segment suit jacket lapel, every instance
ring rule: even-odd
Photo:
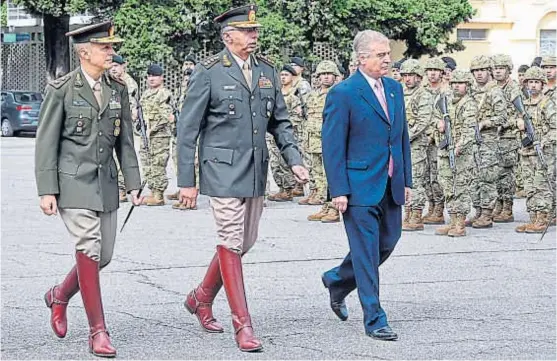
[[[385,122],[390,123],[382,107],[373,90],[363,75],[358,70],[354,75],[358,85],[360,92],[360,94],[364,99],[381,117]]]
[[[394,90],[393,88],[387,80],[387,82],[382,79],[383,84],[386,98],[389,115],[390,122],[392,123],[394,122],[395,112],[394,110],[395,106]]]
[[[230,52],[227,50],[225,50],[222,55],[221,60],[223,64],[226,68],[229,75],[233,78],[239,82],[249,91],[251,91],[247,83],[242,71]]]
[[[76,75],[77,76],[81,77],[81,84],[83,84],[79,87],[74,87],[77,91],[78,95],[86,101],[94,108],[95,108],[98,112],[100,108],[97,102],[92,90],[83,74],[81,68]]]

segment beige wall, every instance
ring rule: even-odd
[[[488,39],[481,41],[462,41],[467,49],[458,53],[447,54],[455,59],[459,67],[468,68],[471,60],[474,56],[482,54],[491,55],[498,53],[506,53],[512,56],[515,65],[514,72],[522,64],[530,64],[534,57],[540,53],[540,29],[557,29],[557,22],[556,13],[557,5],[555,1],[545,0],[473,0],[469,2],[477,11],[476,15],[470,22],[460,24],[457,28],[478,29],[488,29]],[[405,48],[404,42],[392,42],[393,60],[402,59]],[[451,36],[452,41],[456,39],[456,30]],[[428,57],[422,57],[422,61]]]

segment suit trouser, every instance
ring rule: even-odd
[[[324,273],[325,283],[332,293],[335,299],[343,299],[352,291],[357,288],[364,315],[364,326],[367,333],[387,325],[387,317],[380,304],[379,297],[379,272],[378,268],[392,253],[401,235],[402,219],[401,206],[394,203],[389,179],[384,197],[377,206],[349,206],[343,216],[345,227],[348,237],[350,251],[340,265]]]
[[[259,223],[263,209],[264,197],[229,198],[215,197],[211,197],[210,202],[217,228],[218,237],[225,247],[241,254],[247,253],[253,246],[257,238]]]
[[[111,261],[113,253],[117,228],[117,211],[103,212],[99,212],[86,209],[81,209],[59,208],[60,215],[71,237],[75,244],[76,251],[83,253],[95,261],[99,262],[100,269],[104,267]]]

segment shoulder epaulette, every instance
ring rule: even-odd
[[[205,68],[209,69],[219,62],[220,60],[220,55],[218,54],[207,58],[201,63]]]
[[[275,67],[274,63],[271,60],[264,56],[260,54],[257,54],[256,57],[259,61],[260,60],[273,67]]]
[[[49,81],[48,84],[53,87],[57,89],[58,89],[68,82],[72,76],[72,73],[69,73],[65,75],[54,80]]]

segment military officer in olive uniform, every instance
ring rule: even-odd
[[[35,160],[35,173],[41,209],[47,216],[59,213],[75,244],[76,265],[61,283],[51,288],[44,297],[47,305],[51,310],[50,322],[56,336],[64,338],[67,330],[66,307],[71,297],[80,291],[90,327],[89,350],[97,356],[114,357],[117,353],[111,343],[106,327],[100,290],[99,273],[111,260],[116,236],[118,198],[117,169],[113,156],[115,150],[124,178],[127,192],[132,194],[132,201],[136,206],[142,202],[136,195],[141,183],[137,159],[133,143],[132,123],[126,84],[109,76],[107,72],[112,63],[113,44],[122,40],[113,35],[111,22],[84,26],[65,35],[72,36],[80,62],[80,67],[47,85],[45,99],[42,105],[36,141]]]
[[[294,138],[292,125],[288,118],[288,113],[281,90],[278,72],[266,58],[253,54],[257,46],[259,24],[256,20],[256,5],[248,5],[228,11],[215,19],[221,26],[221,35],[226,49],[198,64],[190,80],[188,90],[178,123],[178,185],[180,189],[180,201],[190,207],[195,207],[197,196],[195,173],[195,151],[199,148],[199,173],[200,193],[209,196],[220,242],[203,280],[199,286],[190,292],[185,301],[187,310],[198,317],[202,327],[210,332],[223,332],[222,326],[212,316],[212,302],[223,284],[231,310],[237,345],[241,351],[256,351],[262,349],[262,344],[254,335],[245,295],[241,258],[255,243],[264,200],[269,157],[265,139],[266,132],[271,133],[284,158],[299,182],[304,183],[308,181],[308,172],[302,165],[302,159]]]

